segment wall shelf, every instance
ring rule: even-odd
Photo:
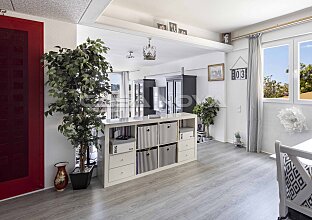
[[[206,49],[211,51],[228,52],[234,50],[232,45],[225,44],[215,41],[197,37],[189,35],[185,35],[179,34],[173,32],[161,30],[154,27],[143,25],[122,20],[110,17],[105,16],[101,16],[92,26],[109,30],[140,36],[147,37],[159,38],[174,41],[176,41],[187,44],[192,45],[195,47]]]

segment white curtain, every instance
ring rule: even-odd
[[[262,55],[261,42],[261,34],[257,34],[249,37],[249,43],[248,66],[247,93],[247,152],[261,152],[262,142],[262,130],[263,108],[263,94],[262,87],[263,83],[262,74]]]

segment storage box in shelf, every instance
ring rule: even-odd
[[[194,128],[190,127],[183,127],[179,129],[179,139],[182,140],[186,140],[194,137]]]
[[[110,149],[109,147],[110,154],[118,154],[133,151],[135,147],[135,138],[131,138],[127,140],[123,140],[111,139],[110,142]]]
[[[164,145],[173,143],[177,142],[177,128],[178,124],[175,120],[174,122],[169,122],[161,123],[159,126],[159,143],[160,145]]]

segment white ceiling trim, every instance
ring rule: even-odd
[[[79,24],[90,24],[96,22],[96,21],[102,14],[105,10],[110,4],[113,0],[92,0],[81,18],[79,22]]]

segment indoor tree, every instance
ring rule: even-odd
[[[98,137],[96,131],[101,130],[101,120],[105,118],[105,112],[103,107],[98,107],[99,104],[107,101],[107,95],[110,94],[110,85],[107,70],[112,71],[112,67],[106,60],[104,56],[109,50],[100,39],[92,40],[88,38],[86,42],[78,46],[73,50],[57,46],[58,51],[51,51],[43,55],[43,60],[47,69],[47,74],[48,78],[46,83],[49,87],[49,95],[53,97],[54,101],[48,106],[48,110],[45,112],[45,116],[52,115],[57,112],[62,113],[63,117],[58,129],[71,143],[75,148],[79,148],[80,164],[80,172],[84,172],[85,168],[85,162],[87,158],[87,149],[92,145],[97,146]]]
[[[211,138],[210,134],[209,133],[209,126],[214,124],[214,120],[217,115],[217,114],[220,109],[220,102],[211,97],[207,97],[204,102],[201,103],[196,105],[193,110],[193,113],[197,115],[201,120],[204,125],[206,126],[207,132],[207,137],[210,138]]]

